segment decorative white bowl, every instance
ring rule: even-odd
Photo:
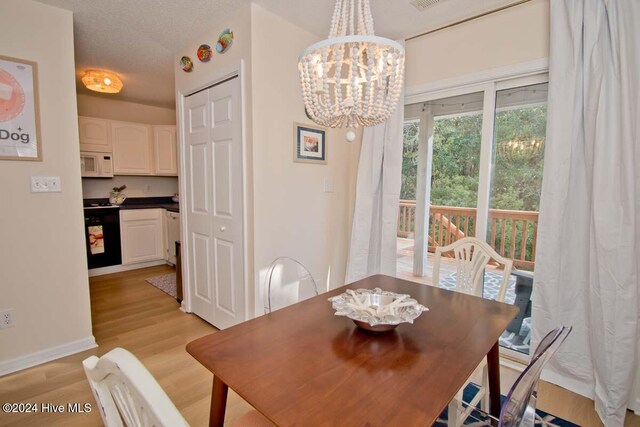
[[[348,290],[343,294],[329,298],[337,316],[345,316],[353,320],[357,326],[368,331],[381,332],[392,330],[402,323],[411,323],[424,311],[429,310],[407,294],[398,294],[376,288],[372,290],[368,289]]]

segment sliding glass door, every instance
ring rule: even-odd
[[[490,83],[465,88],[458,88],[436,94],[425,94],[420,101],[405,105],[403,172],[398,227],[398,275],[431,283],[431,258],[436,247],[447,245],[463,237],[473,236],[486,240],[499,254],[514,260],[514,268],[519,269],[510,277],[507,302],[521,306],[521,314],[502,337],[501,344],[514,354],[528,354],[530,337],[530,303],[532,276],[535,265],[535,244],[545,142],[547,89],[546,74]],[[484,298],[496,298],[502,273],[491,263],[484,272]],[[452,288],[455,281],[455,267],[442,261],[439,286]]]

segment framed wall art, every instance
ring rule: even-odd
[[[0,160],[23,160],[42,161],[42,155],[39,121],[38,85],[37,65],[35,62],[8,57],[0,55]]]
[[[306,124],[298,123],[294,123],[294,162],[300,162],[322,164],[327,164],[326,129]]]

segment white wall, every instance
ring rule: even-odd
[[[0,330],[0,372],[22,367],[29,355],[40,361],[44,355],[34,353],[50,350],[52,356],[79,350],[93,344],[84,235],[76,105],[72,13],[29,0],[3,0],[0,4],[0,52],[4,55],[35,61],[38,65],[40,121],[43,156],[42,162],[0,160],[0,197],[4,205],[0,227],[0,309],[14,308],[16,327]],[[61,176],[62,193],[34,194],[30,192],[29,178],[34,175]]]
[[[534,0],[529,2],[411,40],[406,43],[406,87],[410,88],[432,82],[470,74],[483,70],[498,68],[548,57],[549,49],[549,0]]]
[[[261,290],[264,273],[273,259],[282,255],[292,256],[307,266],[322,288],[340,286],[344,283],[359,146],[345,142],[344,131],[330,130],[328,134],[328,165],[293,163],[293,122],[311,123],[304,114],[297,69],[298,56],[308,45],[318,41],[318,37],[252,3],[222,25],[212,27],[211,31],[194,40],[192,45],[176,54],[175,63],[184,55],[189,55],[194,61],[195,70],[187,74],[176,67],[176,89],[179,94],[203,87],[225,73],[242,59],[244,63],[244,98],[247,183],[248,248],[249,290],[248,301],[255,301],[255,307],[248,307],[249,314],[262,314]],[[204,64],[197,60],[195,53],[201,41],[213,39],[226,27],[232,28],[235,37],[233,47],[223,55],[215,53],[211,61]],[[324,179],[333,180],[334,193],[323,193]]]
[[[105,119],[135,122],[154,125],[174,125],[176,122],[176,114],[175,109],[171,109],[148,105],[117,100],[112,100],[90,95],[77,94],[78,114],[81,116],[96,117]]]
[[[244,68],[241,77],[243,96],[243,112],[245,151],[244,165],[250,165],[244,169],[246,194],[245,214],[248,222],[245,232],[247,236],[246,259],[247,283],[253,283],[253,178],[251,165],[253,157],[252,146],[252,137],[253,127],[252,123],[251,32],[251,6],[247,5],[240,8],[235,15],[226,19],[223,24],[213,25],[206,33],[194,36],[191,44],[176,54],[174,61],[175,73],[176,103],[181,102],[182,96],[205,87],[227,75],[242,63]],[[215,42],[222,31],[229,27],[234,32],[234,41],[232,47],[223,54],[215,53]],[[210,44],[214,51],[212,59],[206,63],[198,61],[196,53],[199,45],[206,42]],[[194,70],[188,73],[181,70],[178,64],[183,55],[189,56],[194,62]],[[254,299],[253,288],[249,286],[247,298],[250,302]],[[178,142],[182,143],[180,124],[178,122]],[[180,189],[186,188],[185,183],[180,181]]]
[[[350,229],[352,190],[355,185],[353,171],[357,169],[358,145],[347,143],[344,136],[345,130],[329,130],[327,140],[327,165],[322,165],[293,162],[293,122],[313,124],[304,113],[297,67],[299,54],[309,45],[318,41],[318,37],[255,4],[252,9],[252,28],[254,159],[253,165],[254,181],[255,255],[256,289],[261,291],[266,270],[274,259],[284,255],[292,257],[307,266],[323,291],[344,284]],[[324,180],[333,181],[334,193],[324,193]],[[262,314],[262,298],[258,291],[256,303],[257,314]]]
[[[100,97],[77,94],[78,113],[80,116],[95,117],[106,119],[134,122],[155,125],[173,125],[177,122],[175,109],[165,108],[136,103],[107,99]],[[173,177],[118,176],[112,178],[82,178],[83,198],[103,198],[108,197],[109,191],[114,187],[118,187],[124,184],[128,186],[124,193],[129,197],[150,197],[171,196],[178,191],[178,177]]]

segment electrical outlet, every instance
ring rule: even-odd
[[[0,329],[3,329],[15,326],[15,321],[14,310],[12,309],[8,309],[0,311]]]

